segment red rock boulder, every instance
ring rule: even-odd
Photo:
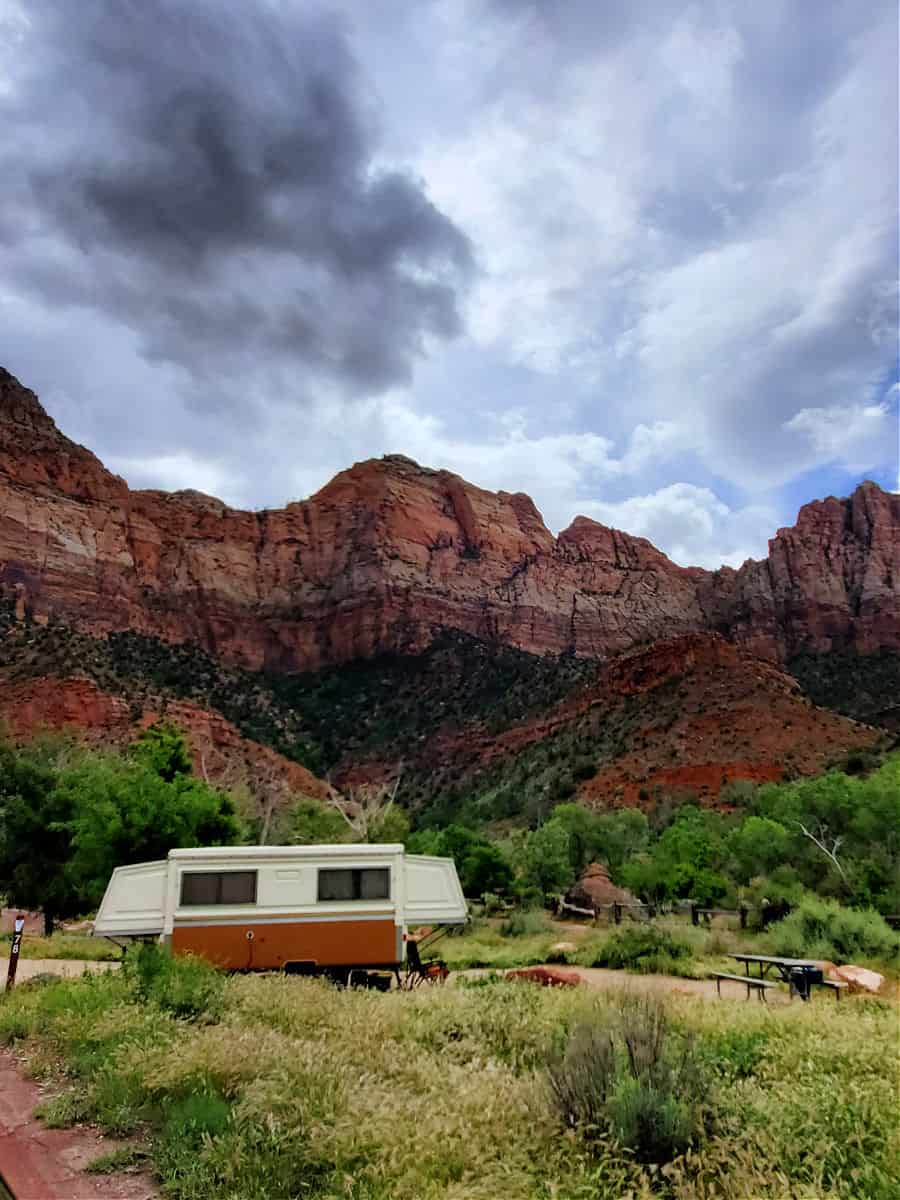
[[[527,982],[549,987],[573,987],[581,985],[582,981],[580,976],[575,972],[552,967],[545,967],[540,966],[514,970],[506,972],[505,978]]]

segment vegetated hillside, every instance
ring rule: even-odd
[[[217,714],[241,742],[245,759],[267,759],[259,743],[345,787],[403,777],[400,798],[420,822],[538,820],[558,802],[575,796],[596,807],[637,804],[647,807],[689,795],[714,804],[724,783],[739,779],[768,780],[815,772],[847,751],[876,744],[880,733],[813,706],[788,675],[713,635],[682,637],[633,651],[603,664],[570,656],[537,656],[444,630],[421,655],[392,655],[298,676],[266,675],[224,665],[196,647],[171,645],[146,635],[122,633],[98,640],[59,626],[16,621],[11,602],[0,608],[7,635],[0,639],[0,672],[6,683],[8,721],[20,730],[23,722],[98,725],[102,736],[119,721],[139,723],[160,710],[192,727],[198,713]],[[295,790],[318,795],[313,783]]]
[[[859,720],[882,727],[895,733],[900,733],[900,653],[888,649],[862,656],[847,650],[835,650],[828,654],[809,654],[796,657],[789,662],[788,668],[814,702]]]
[[[863,653],[900,647],[900,498],[866,481],[847,499],[832,497],[803,506],[795,526],[777,531],[765,560],[713,572],[678,566],[648,542],[579,516],[555,538],[524,493],[491,492],[396,455],[353,465],[311,497],[278,510],[242,512],[198,492],[133,491],[90,453],[61,434],[34,394],[0,367],[0,585],[13,590],[21,615],[56,620],[84,633],[137,632],[175,642],[192,642],[224,661],[280,672],[308,671],[388,654],[417,655],[444,629],[536,653],[603,659],[650,640],[713,631],[772,661],[845,647]]]
[[[285,803],[295,794],[324,798],[328,786],[304,765],[303,759],[316,757],[300,736],[292,744],[296,753],[286,757],[271,745],[280,738],[263,736],[272,728],[284,741],[284,728],[293,718],[289,712],[270,723],[253,714],[265,709],[265,692],[244,679],[240,688],[227,672],[201,655],[197,664],[186,647],[172,647],[133,635],[99,641],[58,626],[37,626],[12,622],[12,607],[0,599],[0,728],[21,739],[49,730],[67,732],[98,746],[121,747],[161,716],[184,730],[191,746],[196,773],[222,788],[244,790],[261,805]],[[243,720],[243,729],[223,715],[226,708]],[[228,703],[232,690],[241,699]],[[209,693],[221,700],[215,704]]]
[[[573,797],[597,808],[638,805],[648,808],[690,797],[714,805],[724,785],[737,780],[766,781],[817,773],[852,750],[877,746],[884,732],[815,706],[803,695],[794,679],[767,663],[751,657],[715,635],[694,636],[659,643],[596,666],[593,680],[586,678],[552,706],[500,728],[478,717],[443,729],[432,737],[422,736],[407,757],[391,761],[377,753],[339,763],[334,777],[349,781],[403,772],[405,799],[428,824],[462,818],[489,821],[508,818],[541,820],[556,803]]]

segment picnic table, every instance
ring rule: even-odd
[[[791,996],[796,992],[804,1001],[809,999],[811,986],[824,983],[822,968],[816,961],[773,956],[750,954],[731,954],[730,957],[745,964],[747,978],[751,977],[751,964],[757,964],[759,980],[765,978],[771,970],[776,971],[784,982],[788,983]]]

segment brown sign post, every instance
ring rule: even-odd
[[[7,992],[11,991],[14,986],[25,922],[24,916],[20,914],[15,918],[13,939],[10,951],[6,988]]]

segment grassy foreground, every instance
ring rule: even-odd
[[[20,988],[0,1004],[0,1041],[25,1051],[36,1074],[59,1079],[62,1087],[43,1114],[54,1124],[93,1120],[115,1135],[134,1135],[169,1196],[194,1200],[284,1200],[288,1197],[341,1197],[353,1200],[428,1200],[433,1197],[622,1200],[641,1197],[890,1200],[900,1193],[900,1141],[897,1099],[897,1008],[880,1000],[816,998],[809,1004],[768,1009],[751,1002],[707,1003],[674,996],[668,1014],[679,1039],[692,1045],[705,1073],[704,1116],[688,1150],[663,1166],[641,1165],[604,1129],[566,1126],[551,1096],[548,1068],[581,1028],[604,1031],[617,1025],[622,1001],[580,988],[558,993],[504,981],[385,994],[339,990],[318,981],[263,976],[224,978],[188,960],[155,979],[126,972]]]

